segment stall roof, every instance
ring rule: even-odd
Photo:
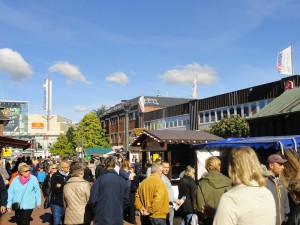
[[[108,153],[114,150],[110,147],[108,148],[87,148],[85,149],[85,153],[88,155],[103,155]]]
[[[9,147],[22,148],[24,150],[30,147],[30,142],[22,140],[16,139],[0,136],[0,146],[1,148],[5,147]]]
[[[300,87],[298,87],[286,91],[278,97],[275,99],[261,110],[251,117],[249,120],[252,120],[260,118],[279,115],[298,112],[300,111]]]
[[[260,137],[238,138],[230,138],[219,141],[213,141],[208,143],[198,144],[194,145],[193,148],[198,149],[208,149],[224,147],[233,147],[233,148],[241,146],[246,146],[251,147],[256,149],[261,148],[267,149],[271,147],[275,148],[277,150],[287,149],[288,148],[297,149],[297,147],[300,147],[300,135],[292,135],[290,136],[268,136]]]
[[[142,143],[148,136],[158,142],[167,143],[173,144],[180,143],[190,144],[203,142],[208,141],[222,140],[223,138],[217,136],[203,131],[178,130],[145,130],[133,140],[130,145],[133,146],[138,146],[138,143]]]

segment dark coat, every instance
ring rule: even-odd
[[[5,184],[1,175],[0,176],[0,206],[6,206],[7,204],[8,195],[7,190]]]
[[[129,204],[129,200],[127,195],[129,187],[125,179],[118,175],[116,171],[112,169],[113,170],[108,170],[101,174],[94,183],[92,187],[91,192],[89,204],[93,215],[95,215],[93,223],[95,225],[123,225],[123,207]]]
[[[42,192],[44,197],[46,197],[50,194],[51,188],[51,178],[49,173],[47,174],[42,186]]]
[[[290,214],[287,222],[286,225],[299,225],[300,223],[300,203],[298,203],[298,204]]]
[[[63,175],[58,171],[52,175],[51,180],[51,190],[52,192],[51,197],[50,204],[53,204],[58,205],[63,207],[64,206],[63,199],[63,189],[65,184],[69,177],[70,176],[65,176]],[[61,186],[59,187],[57,187],[57,184],[61,184]]]
[[[196,209],[196,184],[194,179],[193,179],[189,176],[184,175],[184,177],[180,179],[178,186],[179,191],[179,195],[178,198],[180,199],[184,196],[186,196],[186,200],[184,202],[181,207],[181,210],[182,212],[187,214],[194,213],[194,209]]]

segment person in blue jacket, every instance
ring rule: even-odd
[[[41,193],[38,181],[36,177],[30,174],[30,167],[26,164],[22,164],[18,169],[18,174],[11,184],[8,190],[8,194],[7,211],[10,212],[13,210],[11,208],[13,203],[18,202],[20,205],[20,209],[15,212],[16,221],[17,225],[29,225],[32,212],[36,205],[40,208],[41,204]]]
[[[119,170],[118,165],[116,168],[116,159],[112,156],[108,156],[104,162],[106,169],[106,171],[101,174],[94,183],[91,189],[89,204],[91,211],[94,216],[93,225],[123,225],[123,207],[129,205],[129,200],[128,191],[129,187],[125,179],[118,175]]]

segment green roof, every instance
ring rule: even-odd
[[[86,155],[103,155],[108,153],[114,150],[110,147],[108,148],[86,148],[85,151]]]
[[[298,112],[300,111],[300,87],[298,87],[286,91],[278,97],[275,99],[261,110],[251,117],[250,120],[265,117],[267,117],[279,115],[291,113]]]

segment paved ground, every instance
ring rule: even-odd
[[[32,218],[31,225],[35,225],[50,224],[51,214],[50,208],[46,209],[39,209],[35,208],[32,214]],[[7,213],[3,215],[0,218],[0,224],[3,225],[9,225],[16,224],[14,218],[14,212],[10,213]],[[178,217],[177,216],[174,220],[174,225],[179,225],[180,223],[180,218]],[[137,225],[141,225],[139,217],[136,217]],[[132,225],[126,222],[125,222],[124,225]]]

